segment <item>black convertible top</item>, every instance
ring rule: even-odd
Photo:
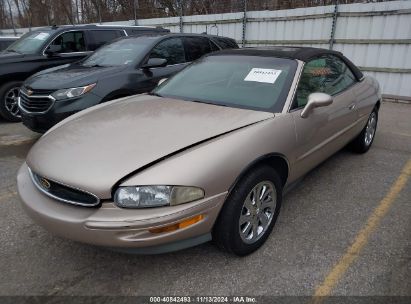
[[[316,57],[329,54],[336,56],[345,62],[354,74],[358,80],[362,79],[363,75],[361,71],[347,58],[340,52],[326,49],[309,47],[299,47],[281,46],[276,47],[260,47],[252,48],[232,49],[224,50],[217,52],[212,53],[208,56],[229,55],[258,56],[261,57],[272,57],[294,59],[300,60],[306,62]]]

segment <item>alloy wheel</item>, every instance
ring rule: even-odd
[[[277,203],[276,200],[277,195],[274,184],[270,181],[263,181],[254,186],[253,188],[247,196],[243,204],[239,222],[239,230],[241,238],[245,243],[250,244],[254,243],[262,237],[270,225],[274,215]]]
[[[368,120],[365,132],[365,136],[364,139],[366,146],[369,146],[371,143],[374,137],[376,130],[377,121],[377,117],[375,112],[372,112]]]
[[[4,96],[4,102],[6,110],[14,117],[19,118],[21,117],[20,112],[18,105],[19,89],[21,88],[17,87],[14,87],[9,90],[8,90]]]

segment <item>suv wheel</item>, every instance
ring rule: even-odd
[[[13,122],[17,122],[21,121],[21,117],[20,112],[18,105],[18,100],[19,92],[22,82],[10,82],[3,85],[0,89],[0,115],[8,121]]]

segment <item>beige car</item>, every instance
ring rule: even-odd
[[[237,255],[246,255],[259,248],[270,235],[280,210],[283,191],[310,170],[348,144],[356,152],[365,152],[370,148],[375,134],[381,97],[378,84],[372,77],[366,77],[341,53],[322,49],[285,47],[281,48],[228,50],[211,54],[192,64],[159,86],[153,93],[129,97],[103,104],[76,114],[57,125],[38,140],[29,153],[26,162],[18,172],[18,188],[24,208],[33,220],[58,235],[82,242],[137,253],[158,253],[190,247],[213,239],[219,247]]]

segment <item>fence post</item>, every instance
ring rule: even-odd
[[[179,0],[179,25],[180,33],[183,33],[184,32],[183,27],[183,4],[184,0]]]
[[[335,34],[336,25],[337,21],[338,13],[338,0],[335,0],[335,5],[334,9],[332,25],[330,38],[329,45],[329,49],[331,50],[333,49]]]
[[[246,35],[247,17],[246,15],[247,11],[247,0],[243,0],[243,10],[242,27],[242,47],[244,47],[246,43]]]
[[[137,25],[137,14],[138,0],[133,0],[133,4],[134,20],[134,25]]]

